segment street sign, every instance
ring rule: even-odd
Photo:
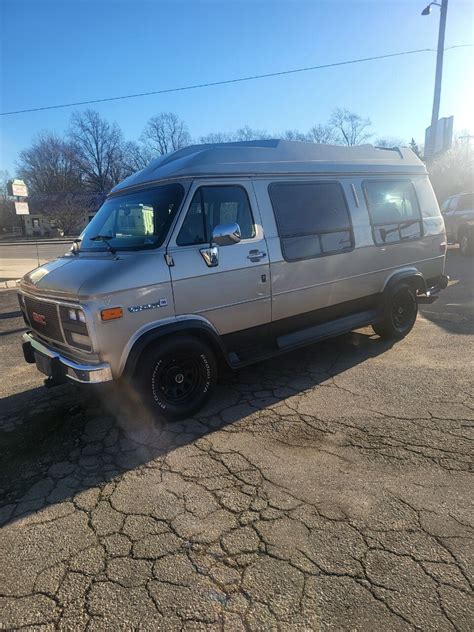
[[[15,202],[15,211],[17,215],[27,215],[29,214],[29,210],[28,203],[26,202]]]
[[[432,147],[431,156],[434,156],[450,149],[452,145],[453,133],[453,116],[449,117],[445,117],[438,120],[435,132],[434,144],[431,144],[431,137],[432,131],[431,126],[425,129],[425,148],[428,148]]]
[[[28,195],[26,184],[23,180],[15,179],[12,181],[8,182],[7,186],[9,195],[19,197],[27,197]]]

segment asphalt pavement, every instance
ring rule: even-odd
[[[150,418],[133,393],[104,388],[92,391],[68,385],[46,391],[35,368],[22,362],[19,339],[23,326],[13,292],[0,292],[1,381],[0,386],[0,518],[3,525],[0,546],[0,629],[133,630],[406,630],[467,631],[472,629],[473,512],[472,491],[474,283],[473,260],[461,258],[457,249],[450,249],[446,268],[453,281],[434,304],[422,306],[414,331],[399,344],[385,344],[367,328],[222,377],[214,400],[195,418],[167,425]]]

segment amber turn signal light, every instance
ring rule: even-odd
[[[120,307],[116,307],[112,308],[108,308],[103,310],[102,309],[100,313],[102,321],[106,321],[118,319],[122,318],[123,314],[123,309]]]

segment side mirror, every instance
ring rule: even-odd
[[[226,246],[236,244],[241,241],[241,233],[239,225],[236,223],[231,223],[227,224],[220,224],[215,227],[212,232],[212,243],[221,246]]]

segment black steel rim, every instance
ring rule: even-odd
[[[414,314],[414,298],[408,290],[403,290],[394,295],[392,302],[392,321],[397,331],[403,332],[412,325]]]
[[[192,400],[198,390],[201,379],[199,359],[188,356],[181,356],[171,355],[164,358],[154,372],[154,389],[157,394],[169,404],[175,405],[187,403]]]

